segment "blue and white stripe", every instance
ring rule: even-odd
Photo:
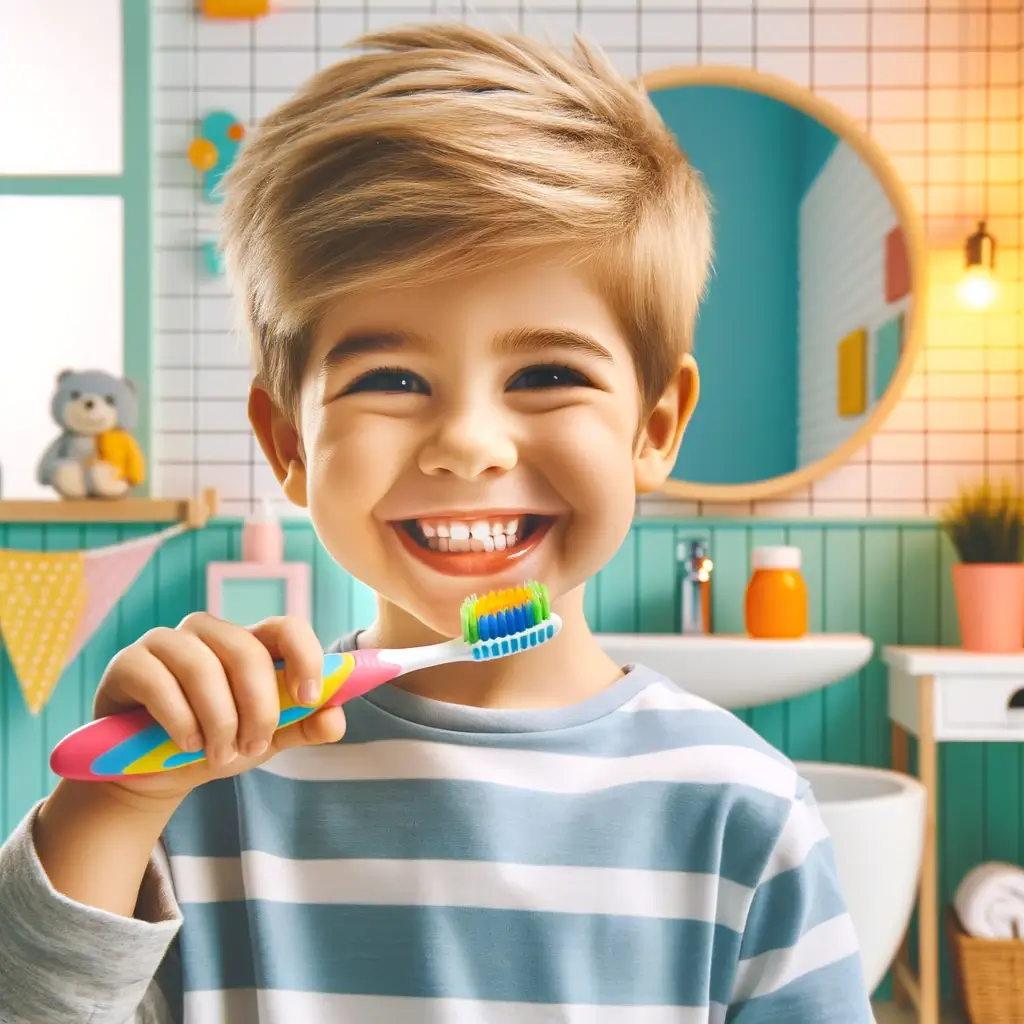
[[[700,1024],[778,1020],[858,1024],[871,1022],[853,931],[838,889],[830,844],[810,794],[791,764],[734,717],[673,687],[644,668],[635,668],[609,690],[571,709],[499,713],[441,705],[386,687],[348,705],[348,737],[339,745],[286,751],[255,772],[198,789],[184,803],[165,834],[171,876],[185,922],[179,939],[186,1024],[283,1024],[294,1021],[424,1024]]]

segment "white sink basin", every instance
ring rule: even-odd
[[[758,640],[738,635],[685,636],[678,634],[596,634],[601,647],[619,664],[640,663],[656,671],[686,690],[728,709],[745,708],[769,704],[799,696],[838,681],[858,671],[871,658],[873,643],[867,636],[841,634],[812,634],[796,640]]]

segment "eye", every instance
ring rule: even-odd
[[[568,387],[591,387],[592,385],[588,378],[580,372],[565,366],[553,365],[540,365],[530,367],[518,372],[507,385],[507,390],[564,388]]]
[[[106,395],[104,401],[112,407],[116,405],[116,399],[110,395]]]
[[[419,394],[430,395],[430,388],[426,381],[416,373],[400,368],[378,368],[364,374],[349,385],[342,394],[346,395],[361,392],[373,392]]]
[[[77,400],[81,398],[81,392],[77,391],[70,391],[69,394],[69,398],[73,401]]]

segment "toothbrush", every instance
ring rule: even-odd
[[[325,707],[340,705],[400,676],[419,669],[462,661],[489,661],[528,650],[549,641],[559,633],[562,624],[559,616],[551,611],[548,592],[542,584],[531,581],[519,587],[466,598],[461,608],[462,636],[441,643],[405,649],[360,650],[324,655],[322,696],[317,706],[296,705],[284,685],[283,662],[275,662],[281,711],[277,730],[297,722]],[[183,752],[144,707],[97,719],[77,729],[62,739],[51,753],[50,767],[57,776],[80,781],[100,781],[161,773],[205,760],[205,751]]]

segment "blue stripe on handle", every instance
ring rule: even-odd
[[[91,771],[98,775],[120,775],[130,765],[168,740],[169,736],[162,726],[155,722],[123,741],[95,759],[91,766]]]

